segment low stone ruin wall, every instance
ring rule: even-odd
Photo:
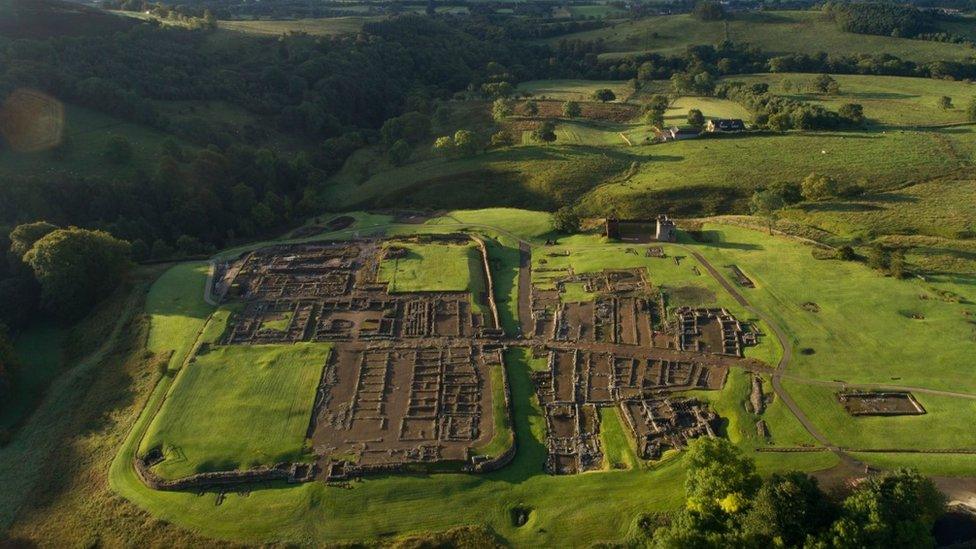
[[[137,475],[145,485],[155,490],[170,491],[190,490],[268,481],[283,480],[290,483],[298,483],[310,481],[314,478],[315,468],[313,464],[305,463],[279,463],[269,467],[265,466],[248,469],[201,473],[177,479],[164,479],[149,469],[150,465],[140,458],[134,458],[134,468]]]

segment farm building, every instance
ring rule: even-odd
[[[700,130],[692,128],[685,128],[672,127],[672,128],[663,130],[659,132],[658,137],[660,141],[664,142],[682,140],[696,138],[701,134]]]
[[[736,132],[745,131],[746,127],[744,123],[741,119],[711,119],[706,123],[705,130],[708,132]]]
[[[660,215],[655,219],[636,219],[622,220],[612,217],[607,218],[605,224],[606,238],[628,242],[649,242],[653,241],[672,242],[676,241],[676,230],[674,221],[666,215]]]

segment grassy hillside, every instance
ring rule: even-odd
[[[971,162],[972,135],[967,132],[956,134],[889,131],[868,133],[848,132],[839,133],[812,132],[693,140],[629,149],[640,157],[640,168],[627,179],[598,187],[583,199],[583,206],[594,215],[614,209],[622,215],[632,216],[644,211],[670,210],[683,215],[734,210],[747,211],[745,201],[755,188],[779,181],[799,181],[812,172],[830,175],[842,181],[860,182],[870,189],[884,189],[955,173]]]
[[[754,44],[765,52],[775,55],[789,53],[819,53],[853,55],[863,53],[887,53],[906,59],[921,62],[941,60],[963,60],[972,56],[975,50],[963,45],[848,33],[842,31],[819,11],[781,11],[767,12],[736,13],[732,20],[704,22],[685,14],[644,18],[636,21],[621,22],[606,28],[553,38],[549,42],[554,44],[564,39],[603,40],[607,57],[647,52],[666,54],[682,54],[688,45],[707,44],[718,44],[725,40]]]
[[[810,74],[778,73],[772,74],[739,75],[726,77],[726,81],[770,84],[770,93],[824,106],[834,112],[844,103],[861,103],[870,125],[896,126],[921,126],[960,123],[968,122],[965,109],[969,102],[976,93],[976,87],[970,82],[890,76],[858,75],[833,75],[840,87],[840,93],[833,95],[821,95],[813,92],[811,84],[816,75]],[[943,96],[952,98],[953,106],[949,109],[941,109],[937,101]]]
[[[54,150],[29,153],[18,153],[6,148],[0,148],[0,176],[11,175],[38,175],[57,170],[88,177],[134,177],[139,170],[154,171],[162,143],[170,135],[149,127],[128,122],[81,107],[66,104],[62,144]],[[120,164],[108,161],[105,156],[107,145],[113,136],[119,136],[128,140],[132,147],[132,157],[130,161]],[[193,148],[185,143],[180,144]]]

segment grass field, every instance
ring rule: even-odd
[[[817,386],[786,380],[784,385],[822,432],[829,433],[832,441],[843,446],[856,449],[914,449],[941,448],[945,449],[976,448],[976,432],[972,428],[972,418],[976,411],[976,400],[920,393],[915,393],[914,397],[927,410],[924,415],[886,417],[874,416],[850,417],[836,398],[837,388]]]
[[[454,291],[476,290],[480,285],[480,274],[483,269],[479,252],[474,244],[459,245],[451,244],[421,244],[408,243],[396,245],[406,248],[406,255],[399,258],[385,259],[381,262],[377,279],[382,282],[388,282],[390,293]]]
[[[494,207],[524,207],[547,208],[573,200],[590,189],[626,170],[633,158],[623,152],[582,146],[534,146],[498,149],[471,158],[457,159],[433,159],[377,173],[363,181],[335,180],[324,189],[325,199],[338,208],[347,208],[359,204],[395,206],[402,208],[439,208],[456,209]]]
[[[770,84],[770,93],[820,105],[836,112],[844,103],[857,103],[863,105],[869,125],[896,127],[937,125],[968,122],[965,111],[966,105],[976,93],[976,86],[968,82],[909,77],[862,75],[832,75],[841,87],[837,95],[819,95],[812,90],[813,74],[776,73],[770,74],[736,75],[723,79],[727,81]],[[949,96],[953,102],[953,107],[945,110],[939,107],[938,101],[941,96]]]
[[[305,438],[315,393],[330,350],[329,345],[300,343],[292,345],[238,346],[220,347],[195,357],[179,374],[165,402],[150,426],[140,446],[140,455],[157,447],[162,448],[166,459],[153,468],[163,478],[177,478],[201,472],[246,468],[258,465],[271,465],[283,461],[301,461],[308,458]]]
[[[964,60],[972,56],[973,50],[963,45],[848,33],[842,31],[819,11],[763,11],[765,12],[736,13],[731,21],[702,22],[687,14],[643,18],[635,21],[624,21],[605,28],[561,36],[548,40],[553,44],[565,39],[597,40],[603,39],[607,57],[649,52],[665,54],[683,54],[689,45],[710,44],[716,45],[725,40],[756,45],[766,53],[776,55],[791,53],[813,54],[823,52],[834,55],[851,55],[883,52],[913,61]]]
[[[708,244],[696,246],[717,265],[737,264],[756,282],[757,288],[747,292],[749,299],[783,326],[796,348],[812,348],[812,354],[795,353],[790,368],[792,373],[822,380],[840,379],[849,383],[883,383],[951,390],[976,391],[976,372],[959,366],[969,362],[973,349],[973,327],[964,313],[972,308],[968,305],[939,299],[933,291],[944,287],[942,282],[888,279],[860,263],[813,259],[809,247],[781,238],[771,238],[755,231],[731,226],[706,224]],[[952,288],[968,301],[976,300],[976,277],[958,277]],[[802,306],[808,302],[816,303],[820,312],[810,312]],[[921,321],[911,317],[916,314],[925,316]]]
[[[218,27],[224,30],[241,32],[249,34],[266,35],[278,35],[290,33],[303,33],[315,36],[330,36],[360,32],[364,24],[371,22],[385,20],[386,16],[348,16],[344,17],[294,19],[290,20],[223,20],[218,22]]]
[[[972,161],[969,150],[974,136],[966,130],[956,133],[898,131],[878,132],[819,132],[692,140],[628,149],[641,158],[639,170],[627,179],[597,187],[581,200],[585,210],[596,216],[613,208],[623,217],[641,216],[639,212],[669,210],[677,214],[695,214],[747,209],[745,202],[755,188],[779,181],[799,181],[812,172],[829,175],[846,182],[861,183],[868,189],[885,189],[956,173]]]
[[[568,80],[538,80],[518,83],[518,91],[539,98],[546,98],[566,101],[570,100],[577,101],[591,101],[595,90],[607,88],[612,90],[616,96],[616,101],[624,101],[633,94],[633,88],[625,81]]]

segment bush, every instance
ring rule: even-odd
[[[581,108],[578,102],[572,101],[566,101],[563,105],[563,115],[569,118],[578,118],[581,114]]]
[[[581,217],[574,206],[563,206],[553,213],[551,218],[552,228],[558,232],[569,233],[574,233],[579,231],[581,224]]]
[[[839,186],[836,180],[829,176],[812,173],[803,180],[801,185],[802,195],[804,199],[811,201],[818,201],[836,197],[838,193]]]

